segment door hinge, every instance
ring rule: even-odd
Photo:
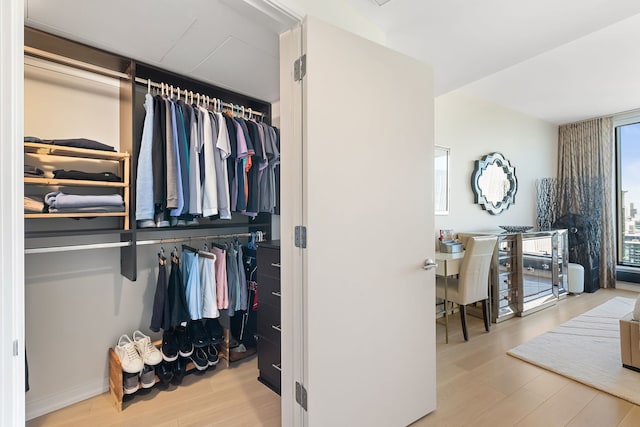
[[[301,57],[294,61],[294,81],[300,81],[306,74],[306,54],[305,54],[301,56]]]
[[[295,233],[295,246],[299,248],[306,248],[307,244],[307,236],[306,227],[304,226],[295,226],[294,235]]]
[[[296,401],[306,412],[307,410],[307,391],[303,385],[298,382],[296,382],[296,392],[295,390],[296,397]]]
[[[18,356],[19,354],[19,344],[18,340],[14,340],[13,343],[13,356]]]

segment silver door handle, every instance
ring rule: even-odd
[[[438,265],[434,260],[429,258],[430,259],[426,259],[424,264],[423,267],[426,270],[431,270],[437,268]]]
[[[272,325],[271,327],[275,330],[279,332],[281,332],[281,328],[280,325]]]
[[[279,292],[272,291],[271,293],[272,295],[277,297],[281,297],[281,293]]]
[[[272,364],[272,367],[281,372],[281,368],[280,364]]]
[[[271,266],[277,268],[281,268],[281,264],[279,263],[271,263]]]

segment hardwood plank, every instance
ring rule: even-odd
[[[587,407],[576,415],[567,425],[569,427],[614,427],[619,425],[620,423],[631,410],[634,405],[608,394],[601,392],[593,399]]]

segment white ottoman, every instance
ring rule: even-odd
[[[568,263],[568,287],[567,292],[575,294],[584,292],[584,268],[582,265],[574,263]]]

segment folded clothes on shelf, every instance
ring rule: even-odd
[[[66,194],[59,191],[47,193],[43,199],[51,212],[51,208],[58,209],[63,209],[68,208],[75,211],[79,208],[112,207],[117,207],[124,208],[124,202],[121,194],[99,195],[80,195]]]
[[[35,166],[27,164],[24,164],[24,176],[39,177],[45,176],[44,175],[44,171],[41,169]]]
[[[106,151],[116,151],[114,147],[104,144],[94,140],[83,138],[59,139],[41,139],[37,137],[29,136],[24,136],[24,142],[31,142],[55,145],[60,146],[65,146],[78,148],[82,148]]]
[[[35,199],[32,197],[24,196],[24,212],[29,213],[41,213],[45,211],[45,206],[42,200]]]
[[[101,172],[95,173],[73,170],[54,170],[53,173],[55,179],[64,179],[85,180],[98,181],[117,182],[121,182],[122,180],[120,177],[113,173],[109,172]]]

